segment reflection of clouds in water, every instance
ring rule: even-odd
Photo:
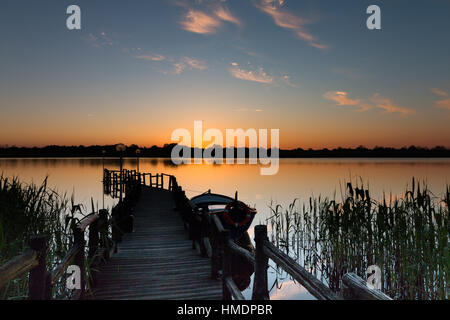
[[[282,283],[281,288],[274,288],[273,291],[270,295],[270,300],[317,300],[311,296],[305,288],[292,280],[289,280]]]

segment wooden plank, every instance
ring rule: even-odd
[[[135,300],[146,299],[172,299],[176,300],[195,299],[221,299],[222,286],[220,281],[211,279],[210,260],[201,256],[192,248],[192,244],[187,235],[180,214],[174,210],[175,205],[172,192],[158,188],[143,187],[141,197],[135,209],[135,232],[124,235],[123,240],[118,247],[118,251],[105,265],[101,266],[97,281],[97,286],[93,291],[90,299],[131,299]],[[157,178],[162,180],[164,176],[162,175]],[[159,186],[157,182],[152,184]]]
[[[365,281],[354,273],[346,273],[342,279],[343,287],[343,293],[344,299],[355,300],[394,300],[379,290],[372,289],[368,287],[366,281]]]
[[[341,300],[333,291],[298,264],[291,258],[284,253],[267,240],[264,240],[264,253],[270,258],[274,261],[283,269],[288,273],[297,281],[308,290],[308,292],[320,300]]]
[[[51,281],[52,285],[55,285],[60,276],[65,272],[67,268],[72,262],[72,261],[78,252],[80,250],[78,245],[74,245],[69,251],[58,266],[54,269],[51,275]]]
[[[16,257],[7,262],[0,267],[0,289],[11,280],[15,279],[19,277],[39,264],[36,251],[28,249],[23,254]]]
[[[245,299],[241,292],[236,285],[231,276],[225,279],[226,284],[229,291],[232,295],[235,300],[245,300]]]

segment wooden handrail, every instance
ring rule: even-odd
[[[369,288],[367,285],[366,281],[365,281],[354,273],[346,273],[342,279],[343,289],[343,296],[345,299],[364,300],[394,300],[382,292],[378,290]]]
[[[233,280],[231,276],[229,276],[225,278],[225,282],[228,290],[231,294],[234,299],[237,300],[245,300],[245,298]]]
[[[78,253],[80,249],[78,245],[74,245],[67,253],[60,263],[58,265],[53,271],[51,275],[51,281],[52,285],[56,285],[57,281],[65,271],[70,264]]]
[[[95,213],[90,215],[89,215],[84,218],[79,222],[78,227],[81,231],[85,231],[88,226],[99,219],[99,215]]]
[[[332,290],[311,274],[302,267],[286,254],[276,247],[271,243],[267,240],[265,240],[263,249],[265,254],[276,263],[289,274],[298,282],[310,292],[315,297],[320,300],[342,300]]]
[[[253,254],[236,244],[234,241],[230,240],[227,243],[233,253],[235,253],[247,260],[247,262],[251,264],[251,265],[255,265],[255,258]]]
[[[39,264],[37,253],[36,251],[29,249],[22,254],[10,260],[1,266],[0,267],[0,288],[1,288],[10,281],[19,277],[30,270],[35,267]]]

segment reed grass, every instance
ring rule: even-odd
[[[43,181],[41,185],[21,183],[17,177],[11,179],[0,175],[0,264],[4,263],[15,256],[20,254],[27,248],[30,237],[37,235],[46,235],[48,251],[46,261],[48,270],[53,270],[73,244],[72,232],[70,226],[77,221],[82,211],[82,206],[74,204],[74,196],[69,200],[66,195],[60,195],[48,187],[47,178]],[[28,297],[28,277],[26,275],[12,281],[0,291],[0,299],[23,299]],[[65,279],[64,276],[53,289],[53,298],[64,298],[67,293],[65,289]]]
[[[412,184],[401,197],[385,196],[379,201],[371,198],[369,189],[348,182],[342,201],[310,197],[308,203],[299,203],[297,199],[285,209],[279,205],[270,204],[272,214],[268,221],[271,241],[328,285],[334,292],[339,292],[343,275],[348,272],[355,272],[365,280],[367,267],[374,264],[378,265],[382,272],[382,291],[396,299],[419,299],[432,300],[449,298],[449,264],[450,260],[449,239],[449,217],[450,189],[447,185],[443,197],[435,197],[425,184],[421,184],[413,179]]]

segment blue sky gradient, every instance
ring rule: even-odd
[[[133,143],[147,145],[169,143],[171,131],[182,127],[192,129],[193,120],[205,120],[204,128],[280,128],[280,147],[313,147],[359,146],[450,145],[450,80],[449,1],[439,0],[431,1],[293,1],[242,0],[104,1],[37,1],[5,0],[0,11],[0,106],[0,144],[19,145]],[[382,30],[367,30],[365,9],[372,4],[380,5],[382,13]],[[66,29],[66,8],[71,4],[79,4],[82,14],[82,30]]]

